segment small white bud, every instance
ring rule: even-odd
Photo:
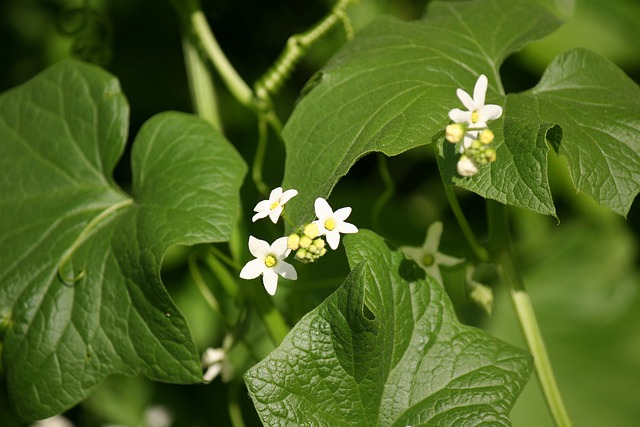
[[[453,143],[457,143],[463,138],[465,131],[464,127],[460,124],[451,124],[446,127],[445,132],[445,137],[448,142]]]
[[[469,177],[475,175],[478,171],[477,165],[473,160],[466,156],[462,155],[459,160],[457,164],[457,170],[458,174],[464,177]]]

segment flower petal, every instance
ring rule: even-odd
[[[263,279],[263,284],[267,292],[271,295],[275,295],[277,287],[278,276],[273,269],[268,268],[264,270]]]
[[[436,253],[438,249],[440,243],[441,237],[443,230],[443,225],[441,221],[435,221],[430,225],[428,229],[426,238],[424,243],[422,247],[425,252]]]
[[[281,260],[275,265],[274,269],[276,273],[287,279],[293,280],[297,280],[297,272],[291,264]]]
[[[271,221],[275,224],[277,223],[280,216],[282,213],[283,209],[284,208],[280,205],[271,210],[270,208],[269,214],[268,214]]]
[[[342,222],[337,228],[337,232],[344,234],[351,234],[356,233],[358,232],[358,228],[354,225],[350,223],[344,222]]]
[[[328,231],[324,226],[324,220],[317,220],[312,222],[317,225],[318,229],[318,236],[324,236]]]
[[[222,363],[215,363],[208,368],[203,376],[203,381],[207,383],[209,383],[215,379],[220,373],[222,369]]]
[[[282,187],[275,187],[270,193],[269,198],[269,202],[270,204],[280,199],[282,195]]]
[[[266,217],[268,214],[269,216],[269,211],[265,210],[264,210],[255,214],[252,218],[252,222],[256,222],[257,220]]]
[[[270,248],[270,252],[274,254],[278,259],[283,259],[289,254],[290,250],[288,247],[288,236],[284,236],[277,239],[271,244]]]
[[[478,111],[479,121],[485,122],[490,120],[494,120],[498,118],[502,115],[502,107],[498,105],[493,104],[489,104],[484,106]]]
[[[349,216],[352,211],[352,207],[344,207],[339,209],[333,213],[333,217],[336,222],[341,222],[345,220]]]
[[[448,115],[451,120],[456,123],[470,123],[471,121],[471,114],[473,114],[469,111],[464,111],[456,108],[449,111]]]
[[[286,191],[280,196],[280,204],[283,205],[288,202],[291,198],[295,197],[298,193],[298,191],[294,189],[290,189]]]
[[[478,78],[474,88],[474,93],[473,100],[475,104],[475,110],[483,106],[485,102],[486,93],[488,85],[488,78],[483,74],[478,77]]]
[[[474,101],[469,94],[465,91],[461,89],[456,89],[456,93],[459,99],[465,107],[466,108],[470,111],[474,111],[476,109],[476,105]]]
[[[242,269],[240,273],[240,278],[249,280],[256,278],[265,272],[266,266],[262,259],[255,259],[248,262]]]
[[[323,222],[326,219],[333,216],[333,211],[328,203],[325,199],[321,198],[317,198],[314,203],[315,212],[318,219]]]
[[[449,266],[453,266],[458,264],[464,261],[464,259],[455,257],[439,252],[438,251],[435,255],[435,263],[439,265]]]
[[[250,253],[257,258],[263,259],[270,250],[270,245],[266,241],[250,236],[248,244]]]
[[[340,239],[340,235],[338,231],[334,229],[333,231],[327,231],[326,236],[327,243],[328,243],[330,247],[334,250],[338,247]]]

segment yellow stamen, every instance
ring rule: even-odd
[[[327,221],[326,219],[324,226],[326,230],[331,231],[335,229],[336,225],[336,224],[334,219],[328,219]]]
[[[270,210],[273,210],[279,206],[280,206],[280,205],[279,201],[277,201],[273,202],[270,206]]]
[[[275,257],[272,255],[267,255],[264,262],[267,267],[270,268],[276,265],[277,261],[276,257]]]
[[[479,115],[477,111],[473,111],[471,115],[471,122],[475,124],[476,123],[479,121]]]

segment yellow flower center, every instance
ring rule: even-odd
[[[422,261],[423,265],[428,267],[433,265],[435,261],[435,257],[431,254],[429,253],[425,253],[423,256]]]
[[[471,122],[475,124],[476,123],[479,121],[479,115],[477,111],[473,111],[471,115]]]
[[[335,220],[333,219],[329,219],[325,221],[324,226],[326,230],[331,231],[335,229],[336,225]]]
[[[278,201],[273,202],[270,206],[270,210],[273,210],[279,206],[280,206],[280,202]]]
[[[272,255],[267,255],[264,262],[267,267],[270,268],[276,265],[277,261],[276,257],[275,257]]]

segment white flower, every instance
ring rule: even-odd
[[[326,200],[322,198],[316,198],[314,205],[316,215],[318,219],[314,222],[318,227],[319,232],[318,236],[325,236],[328,244],[334,250],[338,247],[340,239],[340,233],[345,234],[357,233],[358,229],[355,225],[345,222],[351,212],[351,207],[343,207],[334,212]]]
[[[455,265],[465,260],[442,253],[438,250],[443,229],[443,224],[439,221],[435,221],[429,228],[424,242],[422,247],[410,247],[406,246],[400,248],[406,255],[417,262],[419,266],[423,268],[430,275],[442,283],[442,277],[438,265],[451,266]]]
[[[476,162],[472,159],[464,155],[462,155],[459,160],[457,164],[457,170],[458,174],[464,177],[469,177],[474,175],[478,172],[478,168]]]
[[[281,187],[277,187],[271,191],[269,198],[270,199],[261,201],[255,206],[254,211],[257,212],[252,218],[253,222],[264,217],[268,216],[274,224],[277,223],[279,217],[282,213],[284,204],[297,195],[299,191],[292,189],[283,192]]]
[[[201,362],[203,366],[206,370],[203,376],[203,380],[208,383],[212,381],[219,375],[222,370],[223,366],[222,362],[225,356],[225,351],[221,348],[207,348],[202,356]]]
[[[486,121],[497,119],[502,115],[502,107],[494,104],[485,105],[485,99],[488,83],[488,81],[485,75],[480,75],[475,85],[474,90],[473,99],[468,93],[461,89],[457,89],[457,96],[468,111],[464,111],[456,108],[449,111],[449,118],[456,123],[464,123],[468,124],[470,128],[483,128],[487,127]]]
[[[243,268],[240,273],[240,277],[244,279],[254,279],[261,275],[263,276],[263,283],[265,288],[270,295],[274,295],[276,291],[278,279],[278,275],[288,279],[297,280],[297,273],[293,266],[283,260],[285,259],[291,251],[287,246],[287,241],[288,237],[282,237],[276,240],[270,245],[265,241],[250,236],[249,241],[249,249],[251,253],[256,259],[249,261]]]
[[[57,415],[52,417],[35,422],[29,427],[72,427],[75,425],[65,417],[61,415]]]

